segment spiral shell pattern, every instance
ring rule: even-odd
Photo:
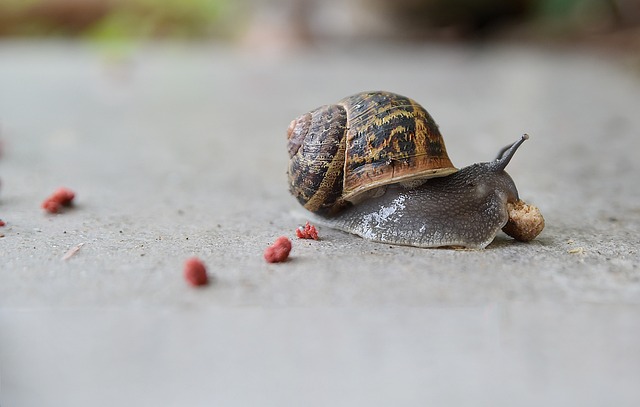
[[[390,92],[364,92],[343,99],[336,104],[323,106],[303,115],[292,121],[287,132],[290,161],[288,170],[290,191],[306,209],[319,214],[332,214],[356,200],[365,192],[378,187],[390,184],[447,175],[457,171],[447,156],[445,145],[436,123],[426,110],[413,100]]]

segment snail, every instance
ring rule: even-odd
[[[359,93],[345,98],[335,104],[322,106],[302,115],[291,122],[287,131],[289,160],[288,175],[290,192],[322,224],[378,242],[421,247],[447,247],[485,248],[501,229],[516,240],[531,241],[544,229],[544,220],[538,209],[521,201],[514,182],[504,170],[516,151],[529,136],[524,135],[517,141],[501,150],[495,160],[471,165],[459,170],[451,163],[437,124],[425,109],[412,99],[391,92],[376,91]]]

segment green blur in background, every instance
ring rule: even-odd
[[[55,36],[83,36],[100,39],[153,38],[171,37],[182,38],[203,38],[216,34],[215,29],[220,23],[224,10],[233,2],[228,0],[4,0],[0,0],[0,36],[21,36],[32,37]]]
[[[617,43],[640,49],[640,0],[54,0],[53,0],[0,0],[0,37],[77,37],[100,41],[152,39],[179,39],[200,40],[215,39],[234,40],[256,31],[261,37],[265,25],[291,36],[306,41],[365,37],[415,41],[426,40],[467,40],[504,38],[529,39],[598,39],[603,36],[615,38]]]

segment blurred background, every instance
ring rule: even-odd
[[[626,51],[640,51],[640,0],[253,0],[0,0],[0,37],[76,37],[98,41],[134,41],[144,39],[158,39],[225,40],[239,45],[269,49],[304,46],[329,41],[376,40],[403,41],[468,41],[511,40],[553,43],[559,41],[594,45]]]

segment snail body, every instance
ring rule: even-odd
[[[388,92],[365,92],[348,97],[336,104],[321,107],[301,116],[290,124],[288,135],[290,192],[324,224],[378,242],[423,247],[458,246],[472,248],[485,248],[501,229],[518,240],[527,241],[538,235],[544,226],[544,220],[537,209],[520,201],[517,188],[505,168],[520,145],[527,139],[526,135],[501,151],[494,161],[476,164],[457,170],[448,158],[442,137],[433,118],[413,100]]]

